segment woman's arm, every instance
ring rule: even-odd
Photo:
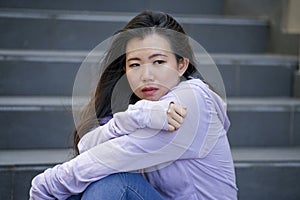
[[[167,134],[163,131],[159,131],[147,128],[139,129],[131,134],[116,138],[96,146],[66,163],[47,170],[33,179],[30,193],[31,199],[55,199],[53,198],[63,199],[73,194],[77,194],[83,191],[89,184],[110,174],[125,171],[131,171],[148,168],[149,169],[153,167],[157,169],[162,165],[176,160],[180,158],[194,158],[198,157],[198,150],[193,148],[198,148],[200,141],[197,133],[200,116],[205,119],[205,110],[199,109],[198,103],[204,103],[197,100],[197,94],[191,89],[184,89],[169,95],[163,99],[179,103],[189,108],[189,114],[185,117],[186,121],[180,129],[172,134]],[[204,131],[207,127],[202,126]],[[193,143],[197,140],[197,144]]]
[[[91,148],[97,145],[107,141],[111,139],[132,133],[138,129],[146,127],[159,130],[168,130],[172,131],[182,124],[182,119],[185,115],[185,111],[180,110],[181,106],[177,105],[172,105],[170,100],[153,101],[143,100],[139,100],[135,105],[130,105],[126,111],[122,112],[116,113],[110,121],[104,125],[100,126],[84,135],[79,142],[78,145],[79,152],[82,153]]]

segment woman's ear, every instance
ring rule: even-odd
[[[189,59],[187,58],[182,58],[179,60],[178,71],[180,76],[182,76],[185,72],[187,69],[189,65]]]

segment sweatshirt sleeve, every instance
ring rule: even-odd
[[[184,137],[179,134],[169,134],[165,133],[162,131],[157,132],[153,129],[146,128],[137,130],[135,133],[112,139],[104,143],[98,145],[83,153],[69,161],[48,169],[34,178],[32,181],[32,186],[30,190],[30,200],[41,199],[47,200],[58,199],[65,199],[74,194],[78,194],[82,192],[87,188],[89,184],[105,177],[111,174],[121,172],[132,172],[143,169],[158,168],[160,164],[168,163],[177,159],[188,148],[189,144],[183,143]]]
[[[79,142],[78,145],[79,152],[82,153],[91,148],[97,145],[107,141],[111,139],[132,133],[138,129],[146,127],[159,130],[167,130],[167,110],[171,101],[167,100],[156,101],[140,100],[135,105],[130,105],[126,111],[114,114],[112,119],[104,125],[100,126],[84,135]]]
[[[204,113],[199,113],[197,98],[193,98],[194,93],[190,90],[179,90],[178,93],[168,95],[163,99],[180,103],[188,108],[188,113],[185,122],[180,129],[170,134],[167,133],[163,130],[159,130],[148,128],[140,128],[130,134],[115,138],[94,147],[81,154],[75,158],[62,164],[49,169],[35,177],[32,181],[32,186],[30,190],[30,199],[65,199],[73,194],[77,194],[83,192],[89,184],[111,174],[121,172],[133,172],[138,170],[142,170],[147,172],[161,168],[166,166],[178,159],[188,159],[198,157],[198,152],[199,144],[192,145],[194,141],[198,141],[197,134],[198,127],[197,123],[199,116],[205,118]],[[201,128],[206,129],[206,127]]]

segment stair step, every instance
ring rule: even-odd
[[[228,114],[231,121],[231,126],[228,134],[230,142],[234,146],[287,146],[300,145],[300,128],[299,124],[300,118],[300,99],[286,98],[230,98],[228,101]]]
[[[74,125],[71,107],[71,98],[59,97],[0,97],[0,124],[5,130],[0,135],[0,149],[46,148],[59,148],[72,146],[72,142]]]
[[[0,150],[0,166],[24,166],[53,165],[55,164],[64,162],[69,160],[74,157],[74,153],[72,149],[23,149],[21,150]]]
[[[75,51],[77,52],[54,51],[34,51],[30,50],[28,51],[18,50],[14,51],[10,50],[0,50],[0,61],[1,65],[0,70],[0,85],[2,86],[0,89],[0,95],[54,95],[58,96],[71,95],[73,89],[74,79],[82,61],[83,61],[88,52],[83,52]]]
[[[72,99],[69,97],[0,97],[0,125],[4,131],[0,135],[0,149],[60,148],[72,147],[72,132],[74,125],[71,105]],[[284,98],[264,98],[256,99],[228,98],[228,114],[231,121],[231,126],[228,135],[231,145],[235,147],[244,146],[291,146],[300,145],[300,110],[300,99]]]
[[[250,54],[211,54],[222,76],[225,85],[227,96],[232,97],[288,97],[292,96],[293,77],[298,65],[298,58],[295,56],[271,55],[261,54],[256,55]]]
[[[10,96],[13,95],[69,96],[72,94],[74,81],[78,70],[81,64],[89,52],[87,51],[68,51],[12,50],[2,49],[0,52],[0,95]],[[218,67],[223,78],[228,97],[245,97],[249,96],[256,97],[288,97],[292,95],[293,76],[298,64],[298,58],[295,56],[239,54],[238,56],[234,54],[210,54]]]
[[[234,157],[237,183],[239,190],[238,195],[239,199],[248,200],[253,200],[251,199],[259,200],[270,199],[274,200],[289,199],[295,200],[300,198],[300,192],[297,186],[300,184],[300,176],[299,147],[295,148],[233,148],[232,152]]]
[[[136,13],[99,12],[81,11],[40,10],[26,9],[6,9],[2,8],[0,11],[0,25],[7,28],[0,35],[2,48],[13,49],[51,49],[82,50],[88,50],[93,48],[101,42],[110,37],[115,32],[123,27]],[[266,51],[268,28],[268,21],[264,19],[241,19],[237,18],[220,16],[184,15],[174,14],[174,16],[183,26],[188,34],[202,45],[208,52],[245,53],[261,53]]]
[[[40,149],[0,150],[0,167],[9,166],[13,167],[16,166],[41,166],[52,165],[64,162],[69,160],[73,158],[74,154],[73,149],[65,148],[60,149]],[[273,163],[283,163],[283,164],[299,162],[300,165],[300,145],[295,147],[232,147],[232,155],[235,163],[238,166],[244,167],[248,165],[252,165],[266,163],[272,164]]]
[[[233,147],[232,150],[232,154],[235,163],[239,163],[237,165],[243,166],[247,166],[247,164],[251,165],[252,164],[265,163],[269,163],[270,165],[277,162],[280,163],[286,163],[300,162],[300,147],[298,146],[296,147],[288,147],[290,148],[284,147]]]
[[[209,2],[205,0],[191,0],[187,3],[184,3],[180,0],[164,0],[164,3],[158,0],[146,0],[142,1],[138,0],[132,0],[129,2],[123,1],[101,0],[85,0],[84,2],[79,0],[63,0],[52,2],[45,0],[40,0],[37,2],[34,0],[18,1],[20,0],[2,0],[0,3],[0,7],[11,8],[43,9],[66,10],[75,10],[98,11],[123,12],[140,12],[144,10],[158,10],[166,12],[178,13],[211,14],[222,14],[223,10],[223,0],[210,0]]]
[[[239,190],[239,199],[247,200],[254,199],[258,200],[271,199],[277,200],[286,199],[291,199],[295,200],[300,198],[300,192],[296,186],[300,184],[300,147],[295,148],[233,148],[232,150],[235,166],[237,183]],[[36,175],[55,164],[63,162],[69,159],[71,154],[69,149],[33,150],[28,150],[0,151],[0,179],[2,180],[0,184],[0,199],[9,199],[13,198],[15,200],[27,198],[31,180]],[[44,161],[42,163],[40,159]],[[291,187],[293,185],[296,187]]]

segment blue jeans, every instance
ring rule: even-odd
[[[152,185],[147,182],[140,174],[136,173],[116,173],[118,174],[113,174],[93,183],[85,190],[83,194],[70,197],[66,200],[76,200],[80,199],[85,200],[163,200],[160,194],[154,189]]]

